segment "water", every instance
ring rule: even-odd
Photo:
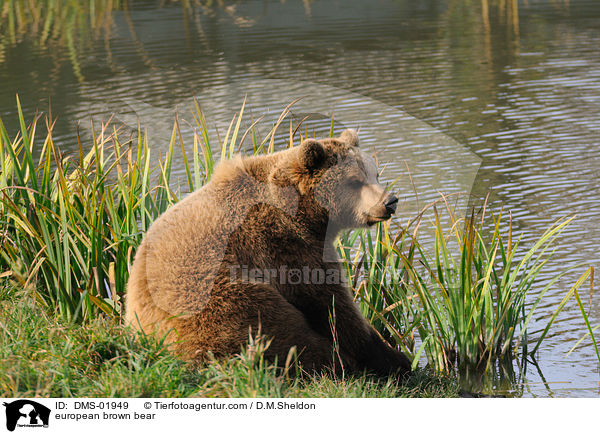
[[[185,119],[193,96],[197,96],[214,128],[222,134],[247,93],[248,112],[271,122],[285,106],[300,95],[306,98],[293,108],[296,119],[307,113],[319,114],[311,125],[321,132],[328,130],[327,116],[333,112],[343,125],[361,128],[361,137],[367,148],[376,150],[385,162],[388,180],[405,174],[409,165],[423,202],[437,194],[469,190],[480,199],[489,192],[491,205],[511,210],[519,233],[527,240],[536,238],[556,219],[577,213],[577,218],[561,238],[561,254],[547,270],[547,276],[581,261],[598,267],[600,199],[600,3],[596,1],[388,1],[285,1],[228,2],[224,7],[183,6],[178,2],[137,2],[128,9],[106,9],[107,1],[96,1],[92,17],[81,14],[69,24],[57,24],[44,41],[43,25],[9,28],[7,18],[0,18],[0,114],[11,131],[16,129],[14,94],[18,92],[27,115],[47,109],[49,99],[56,118],[55,137],[67,150],[72,144],[77,123],[89,135],[89,118],[100,119],[116,112],[118,120],[134,127],[138,117],[151,134],[152,145],[160,148],[168,137],[175,110]],[[585,330],[576,306],[571,303],[537,357],[539,369],[529,363],[525,376],[517,376],[506,390],[527,396],[599,396],[599,365],[589,341],[566,358],[565,354]],[[537,315],[540,328],[575,277],[557,284]],[[600,304],[596,296],[589,312],[592,324],[600,324]],[[404,212],[412,211],[407,192]],[[589,301],[589,290],[583,290],[582,298]]]

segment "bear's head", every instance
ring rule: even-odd
[[[369,226],[389,219],[395,211],[398,200],[394,195],[386,191],[378,182],[378,172],[374,159],[359,149],[359,140],[356,131],[347,129],[339,137],[321,140],[305,139],[300,146],[290,149],[277,165],[270,176],[270,182],[277,187],[294,187],[299,194],[302,213],[308,219],[315,222],[326,223],[339,230],[349,228]]]

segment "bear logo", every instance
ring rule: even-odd
[[[32,427],[39,426],[48,427],[51,410],[43,405],[31,400],[21,399],[23,400],[17,400],[10,403],[4,403],[6,415],[6,426],[8,431],[14,431],[17,426]]]

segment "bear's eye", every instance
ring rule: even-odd
[[[348,182],[349,186],[352,188],[357,188],[357,189],[362,187],[363,183],[359,178],[351,178]]]

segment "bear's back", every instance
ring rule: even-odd
[[[226,255],[230,236],[246,224],[246,220],[256,206],[270,201],[269,186],[249,175],[240,167],[242,160],[238,159],[221,164],[213,176],[213,180],[164,212],[151,226],[137,251],[127,288],[126,311],[126,321],[136,326],[140,325],[145,331],[148,326],[175,316],[197,312],[204,307],[212,293],[217,276]],[[272,164],[272,159],[265,159],[264,164]]]

